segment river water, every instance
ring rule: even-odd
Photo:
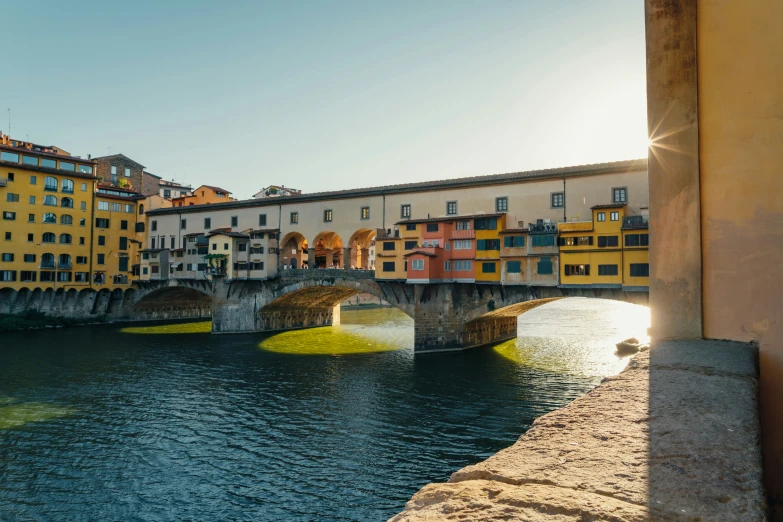
[[[447,480],[451,472],[483,459],[512,443],[540,416],[584,394],[605,376],[619,372],[628,361],[614,355],[614,342],[631,335],[642,336],[649,322],[649,309],[623,303],[585,299],[565,299],[537,308],[519,317],[519,338],[497,346],[453,353],[412,356],[413,322],[394,308],[342,312],[342,326],[267,335],[212,336],[207,323],[124,327],[113,325],[6,334],[0,335],[0,520],[120,520],[125,521],[216,520],[368,521],[385,519],[401,510],[411,495],[427,482]]]

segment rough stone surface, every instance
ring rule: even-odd
[[[444,520],[555,520],[559,521],[618,520],[758,521],[766,518],[757,411],[757,371],[755,347],[741,343],[685,340],[656,343],[650,351],[639,353],[621,374],[605,379],[601,385],[568,406],[539,418],[517,443],[478,464],[459,470],[444,484],[430,484],[417,493],[393,522]]]

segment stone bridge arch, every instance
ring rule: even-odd
[[[136,288],[126,290],[124,294],[113,295],[109,297],[116,305],[107,304],[107,309],[137,320],[157,320],[207,318],[212,316],[212,307],[213,295],[211,282],[207,280],[171,279],[173,280],[140,282]]]

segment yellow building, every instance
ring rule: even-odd
[[[91,270],[90,247],[92,240],[92,200],[96,182],[94,162],[71,156],[61,149],[51,146],[43,146],[11,139],[0,133],[0,204],[3,208],[0,223],[0,286],[13,289],[86,288],[91,286],[90,274]]]
[[[568,222],[558,224],[560,255],[560,286],[567,287],[611,288],[630,291],[639,290],[647,290],[649,273],[646,222],[642,216],[630,216],[626,218],[626,204],[607,204],[592,207],[592,222]],[[624,223],[632,223],[645,228],[623,230]],[[633,246],[626,247],[626,233],[630,236],[629,240]],[[643,230],[644,239],[640,240],[641,230]],[[639,245],[643,240],[644,246]]]
[[[505,213],[497,213],[473,218],[476,242],[476,257],[475,282],[500,283],[501,279],[500,254],[501,246],[501,239],[500,232],[505,229],[506,217]]]
[[[379,280],[390,280],[407,281],[407,262],[404,255],[412,250],[419,241],[419,228],[417,224],[410,223],[402,225],[402,230],[396,229],[390,234],[384,232],[376,236],[375,255],[375,277]],[[406,244],[410,247],[406,250]]]
[[[94,197],[93,242],[93,259],[92,282],[95,288],[120,288],[129,286],[133,279],[133,265],[137,263],[137,257],[140,245],[144,242],[144,215],[139,215],[138,204],[145,199],[141,194],[133,190],[120,188],[109,184],[99,183]]]
[[[627,291],[649,291],[649,245],[648,220],[644,215],[624,216],[622,228],[623,260],[623,289]]]

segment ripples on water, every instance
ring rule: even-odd
[[[633,334],[641,336],[650,318],[647,309],[621,303],[570,298],[537,308],[519,317],[520,338],[489,349],[412,357],[413,321],[394,309],[343,311],[341,327],[284,333],[269,337],[254,335],[211,336],[206,323],[120,328],[110,326],[2,335],[0,339],[0,520],[383,520],[399,511],[414,492],[429,481],[445,481],[453,471],[484,458],[515,441],[537,417],[569,402],[626,364],[614,355],[614,342]]]

